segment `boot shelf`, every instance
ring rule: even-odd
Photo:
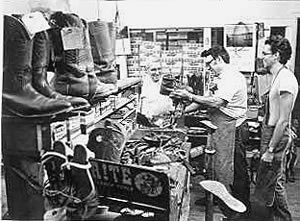
[[[52,136],[55,140],[70,141],[74,140],[82,134],[88,134],[95,128],[97,124],[106,119],[124,107],[125,107],[131,103],[133,103],[133,107],[124,114],[121,119],[117,119],[118,122],[124,125],[124,121],[135,112],[136,112],[138,104],[138,98],[135,87],[139,85],[141,81],[139,78],[127,78],[129,79],[119,80],[118,83],[118,92],[110,95],[103,102],[99,102],[91,107],[90,111],[77,111],[75,115],[58,122],[51,124],[52,132]],[[128,91],[134,89],[128,96],[124,97],[122,93]]]
[[[117,83],[118,88],[118,92],[122,91],[129,88],[130,87],[135,86],[133,85],[137,85],[141,83],[141,78],[126,78],[128,79],[119,80]]]

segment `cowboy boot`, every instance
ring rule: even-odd
[[[35,89],[40,93],[47,97],[59,100],[63,100],[71,103],[73,107],[77,109],[86,108],[90,106],[87,100],[83,98],[79,97],[66,96],[59,93],[53,90],[49,84],[47,80],[47,67],[49,59],[49,49],[50,43],[48,33],[45,31],[36,34],[33,40],[33,46],[32,69],[32,76],[33,80],[32,84]]]
[[[48,151],[43,154],[41,158],[41,164],[45,170],[47,175],[44,184],[45,206],[46,211],[51,210],[55,208],[60,208],[65,207],[67,202],[71,200],[69,196],[72,196],[71,177],[71,173],[69,169],[66,165],[68,164],[69,160],[73,154],[71,149],[64,143],[60,141],[55,141],[53,144],[53,150]]]
[[[115,87],[101,83],[97,78],[94,71],[92,56],[91,56],[89,40],[87,36],[87,27],[83,21],[75,14],[65,14],[61,12],[56,12],[51,16],[51,20],[55,23],[56,27],[50,31],[54,48],[56,76],[54,80],[54,84],[55,90],[63,94],[82,97],[87,99],[91,102],[108,94],[115,90]],[[73,27],[82,28],[83,32],[83,40],[82,38],[83,48],[64,50],[61,35],[61,29],[67,27]]]
[[[95,157],[98,159],[106,160],[119,163],[121,159],[121,154],[123,150],[125,139],[122,129],[119,124],[116,123],[109,120],[105,120],[103,127],[98,127],[91,131],[87,145],[88,148],[95,153]]]
[[[23,24],[17,19],[11,16],[5,15],[4,18],[4,59],[3,82],[3,110],[21,117],[46,117],[70,111],[72,108],[70,103],[65,101],[50,99],[39,93],[32,87],[32,73],[31,69],[33,41],[30,38]]]
[[[82,19],[82,22],[84,26],[83,45],[83,50],[80,51],[80,57],[85,57],[84,61],[86,66],[87,68],[88,66],[88,74],[90,82],[90,86],[96,85],[95,94],[91,100],[90,99],[91,104],[93,100],[97,100],[98,98],[102,99],[102,97],[113,92],[117,92],[117,88],[116,85],[112,84],[109,82],[103,82],[96,76],[96,72],[94,70],[94,63],[92,53],[90,40],[89,33],[89,29],[88,25],[86,21]]]
[[[109,24],[108,22],[100,21],[94,21],[89,23],[89,30],[92,49],[92,53],[94,61],[96,72],[97,70],[97,76],[100,81],[106,83],[116,84],[117,80],[117,74],[115,66],[115,55],[114,51],[115,39],[115,34],[113,30],[115,29],[113,23]]]
[[[109,30],[109,34],[111,42],[112,51],[114,60],[113,65],[116,66],[115,64],[116,52],[116,33],[117,29],[116,24],[115,22],[109,22],[108,25]]]
[[[74,195],[78,200],[72,204],[71,203],[68,207],[69,214],[67,215],[73,220],[84,220],[88,219],[92,217],[96,214],[99,203],[97,199],[96,191],[93,179],[92,178],[90,170],[91,166],[90,161],[89,163],[89,158],[93,157],[94,159],[94,154],[84,146],[80,144],[76,144],[74,148],[74,156],[72,162],[69,163],[71,169],[72,183],[75,192]]]

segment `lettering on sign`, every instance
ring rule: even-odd
[[[134,168],[132,168],[115,164],[105,163],[94,163],[92,169],[92,176],[96,181],[97,185],[104,187],[112,188],[118,191],[122,190],[131,192],[135,190],[147,196],[152,197],[156,197],[162,194],[163,190],[163,185],[159,178],[154,174],[150,172],[142,171],[138,172],[133,172]]]

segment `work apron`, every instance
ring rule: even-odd
[[[224,184],[229,192],[231,189],[231,185],[233,184],[234,172],[234,155],[235,135],[235,131],[236,119],[233,118],[225,114],[218,109],[210,110],[210,118],[212,123],[218,127],[212,135],[212,141],[211,146],[216,150],[216,154],[214,156],[214,170],[215,180],[216,180]]]

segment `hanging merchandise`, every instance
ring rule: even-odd
[[[116,12],[114,24],[116,25],[116,44],[115,51],[116,55],[130,55],[131,53],[130,39],[129,30],[128,26],[123,25],[122,22],[120,18],[120,13],[118,7],[118,2],[116,2]]]
[[[50,34],[54,48],[56,75],[54,79],[54,86],[57,91],[63,94],[87,98],[92,103],[100,99],[116,90],[115,86],[103,83],[98,80],[95,74],[88,33],[88,28],[86,22],[77,15],[59,12],[57,12],[51,15],[51,20],[54,24],[55,28],[50,30]],[[61,35],[61,29],[65,27],[77,27],[83,30],[82,38],[83,44],[83,48],[81,49],[63,50]]]
[[[25,14],[21,19],[25,27],[28,32],[30,37],[33,38],[34,34],[38,33],[39,32],[44,31],[50,28],[50,27],[47,21],[41,12],[36,11],[28,14]]]
[[[3,107],[4,113],[11,113],[18,116],[25,117],[35,117],[52,116],[56,114],[67,112],[72,110],[71,103],[63,100],[50,99],[39,93],[32,86],[32,68],[33,40],[29,38],[28,34],[22,22],[13,17],[5,15],[4,18],[4,53],[3,88],[3,93],[2,97],[3,101]]]
[[[66,50],[78,49],[82,49],[84,48],[82,38],[83,40],[83,30],[82,28],[74,27],[68,27],[66,28],[62,28],[61,32],[61,36],[63,45],[63,49]]]
[[[89,33],[91,45],[91,49],[94,62],[95,69],[97,73],[97,77],[101,82],[105,83],[116,84],[117,80],[117,74],[115,64],[115,54],[113,50],[115,43],[115,24],[99,20],[88,23],[89,29]]]

